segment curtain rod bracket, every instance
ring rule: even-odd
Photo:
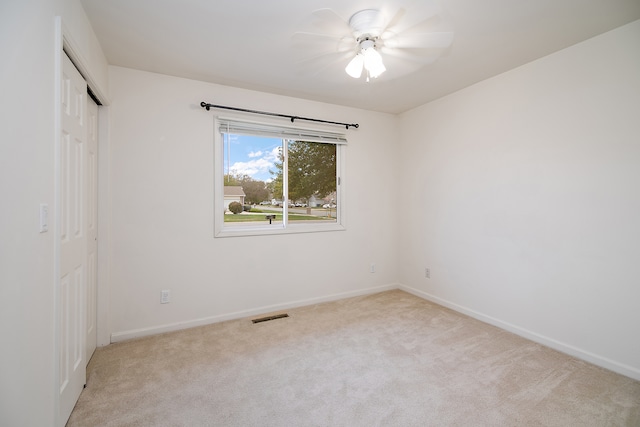
[[[351,124],[317,119],[295,116],[276,113],[265,112],[256,110],[252,110],[234,107],[210,104],[211,103],[200,102],[200,106],[204,108],[208,111],[212,108],[218,108],[250,113],[257,114],[279,117],[289,118],[293,124],[295,120],[303,120],[307,121],[338,125],[345,126],[347,130],[351,127],[359,128],[359,123]]]

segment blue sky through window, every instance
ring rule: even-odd
[[[249,175],[254,179],[269,182],[274,179],[269,170],[276,171],[274,164],[280,153],[282,145],[282,139],[230,134],[224,134],[224,168],[225,174],[240,175]]]

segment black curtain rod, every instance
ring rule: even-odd
[[[210,104],[210,103],[201,102],[201,107],[205,108],[208,112],[212,108],[217,108],[257,114],[279,117],[289,118],[292,123],[296,120],[303,120],[307,121],[338,125],[345,126],[347,130],[351,127],[359,128],[359,124],[351,124],[310,118],[274,113],[246,109],[226,106]]]

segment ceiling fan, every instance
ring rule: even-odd
[[[452,44],[454,33],[450,31],[424,31],[426,27],[438,17],[435,12],[416,23],[405,18],[405,9],[399,9],[390,19],[383,11],[376,9],[366,9],[357,11],[347,21],[331,9],[320,9],[313,12],[316,22],[321,32],[301,32],[294,34],[294,39],[310,46],[314,43],[324,44],[325,50],[311,60],[327,62],[320,67],[331,65],[335,62],[345,62],[345,73],[354,78],[360,78],[364,74],[367,81],[378,77],[386,71],[385,58],[422,65],[435,62],[442,52]],[[334,59],[325,59],[333,55]]]

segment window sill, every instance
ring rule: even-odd
[[[291,224],[286,228],[275,224],[270,226],[249,228],[245,227],[236,227],[230,226],[224,227],[220,230],[216,230],[214,236],[216,238],[255,236],[290,234],[310,233],[340,231],[346,230],[345,226],[341,224],[303,225],[305,224]]]

